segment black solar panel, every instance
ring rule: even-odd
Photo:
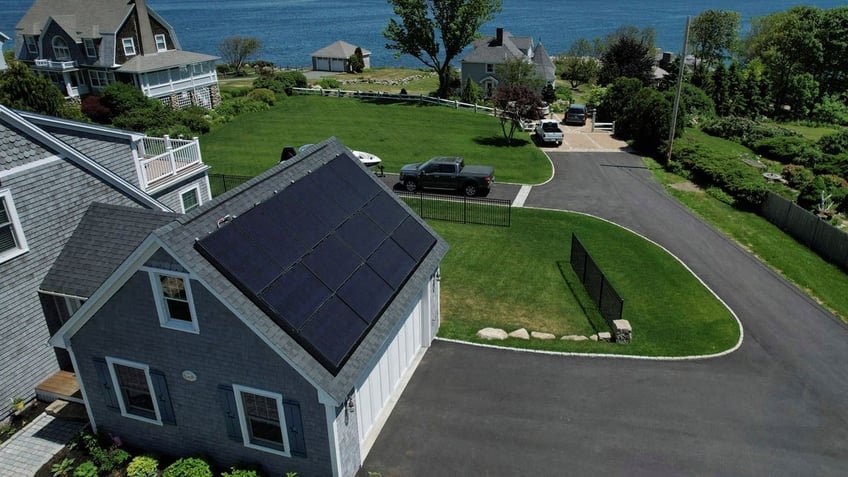
[[[435,237],[408,215],[404,208],[356,163],[356,159],[345,154],[320,167],[291,184],[281,182],[280,191],[230,221],[197,242],[196,249],[331,373],[337,374],[356,347],[416,269],[420,261],[435,242]]]

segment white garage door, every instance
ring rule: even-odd
[[[401,391],[398,386],[422,345],[422,323],[421,302],[419,301],[406,321],[392,341],[387,350],[362,384],[357,390],[357,411],[359,426],[360,443],[366,442],[375,425],[384,415],[387,410],[386,405],[395,395]]]

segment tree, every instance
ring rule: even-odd
[[[64,98],[59,89],[44,76],[34,74],[27,65],[22,62],[13,60],[8,62],[8,67],[0,73],[0,103],[10,108],[24,110],[52,116],[56,116],[71,119],[82,119],[81,113],[77,109],[66,105]]]
[[[525,86],[534,91],[541,91],[545,84],[545,80],[534,67],[533,65],[519,58],[507,60],[503,63],[495,66],[495,73],[499,81],[499,84],[505,86]]]
[[[621,36],[614,42],[609,44],[602,58],[602,65],[599,75],[599,83],[606,85],[620,77],[636,78],[646,85],[650,84],[653,78],[654,59],[651,50],[645,41],[636,40],[630,36]]]
[[[512,85],[508,86],[499,86],[495,91],[492,98],[500,121],[503,133],[507,143],[511,145],[516,130],[521,128],[521,123],[528,120],[534,120],[539,118],[539,111],[542,100],[538,93],[524,85]]]
[[[699,60],[696,64],[695,76],[700,77],[717,65],[727,59],[736,48],[739,40],[739,30],[741,22],[741,17],[739,13],[734,11],[712,10],[706,10],[694,18],[691,25],[689,43],[693,48],[692,53]]]
[[[602,100],[597,104],[598,108],[598,119],[604,121],[618,121],[621,117],[631,98],[642,88],[642,84],[638,79],[634,78],[619,77],[607,88],[602,97]],[[615,130],[619,131],[618,124]]]
[[[472,104],[476,104],[481,98],[481,92],[479,86],[470,78],[468,78],[462,90],[461,99],[462,102]]]
[[[662,93],[652,88],[644,87],[631,97],[620,120],[616,121],[616,135],[620,134],[620,124],[622,132],[626,131],[627,135],[622,134],[622,138],[633,140],[633,146],[639,150],[653,157],[662,157],[668,137],[668,129],[671,123],[672,107],[671,93]],[[678,121],[674,137],[679,137],[683,129],[683,121]]]
[[[385,48],[396,51],[396,55],[406,54],[411,55],[436,72],[439,82],[438,97],[449,97],[451,61],[457,56],[479,35],[478,31],[483,24],[493,19],[493,14],[501,11],[502,0],[386,0],[393,6],[393,10],[398,19],[392,18],[383,33],[388,42]]]
[[[584,38],[580,38],[572,44],[566,56],[561,56],[557,61],[557,68],[560,73],[560,77],[570,82],[572,88],[576,88],[581,84],[592,82],[597,76],[600,69],[600,65],[598,60],[604,50],[600,39],[596,39],[592,44]]]
[[[361,73],[365,67],[363,51],[362,53],[361,47],[357,47],[354,52],[354,54],[350,56],[349,61],[350,68],[351,72],[356,73]]]
[[[240,74],[242,65],[257,55],[262,46],[261,41],[252,37],[232,36],[226,38],[220,42],[218,48],[224,62],[233,66],[236,74]]]

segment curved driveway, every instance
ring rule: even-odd
[[[669,197],[645,169],[640,157],[619,153],[551,153],[557,175],[550,183],[533,188],[524,206],[581,211],[603,217],[641,233],[676,254],[739,315],[746,337],[740,349],[728,356],[700,361],[668,362],[557,356],[482,348],[437,340],[428,351],[371,451],[359,475],[372,471],[388,476],[473,475],[757,475],[848,475],[848,327]]]

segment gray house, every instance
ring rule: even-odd
[[[311,54],[313,71],[349,72],[351,70],[350,65],[350,57],[355,54],[356,46],[341,40],[338,40]],[[365,49],[361,49],[363,57],[364,68],[370,68],[370,58],[371,52]]]
[[[172,143],[166,138],[151,138],[140,134],[29,113],[17,112],[0,105],[0,284],[0,421],[9,414],[9,403],[15,398],[32,399],[39,388],[65,376],[73,379],[73,366],[67,354],[45,345],[50,336],[81,303],[84,297],[74,294],[39,294],[39,286],[91,203],[98,202],[162,211],[190,209],[210,199],[206,165],[202,162],[197,140],[188,141],[184,144]],[[44,316],[42,302],[53,302],[63,305],[63,315]]]
[[[15,33],[16,58],[28,64],[35,72],[48,78],[69,98],[77,98],[93,93],[112,82],[119,81],[133,84],[144,92],[146,96],[158,99],[176,109],[194,105],[212,108],[219,104],[220,96],[214,64],[218,57],[182,50],[174,29],[142,0],[36,0],[17,25]]]
[[[461,60],[461,76],[463,86],[468,80],[473,81],[479,85],[484,95],[490,96],[498,85],[500,81],[496,72],[496,66],[511,60],[518,60],[531,63],[546,83],[553,85],[556,79],[554,64],[544,48],[540,42],[534,49],[534,43],[532,37],[517,37],[501,28],[497,28],[495,36],[487,36],[473,42],[471,51]]]
[[[198,209],[158,226],[162,213],[142,210],[131,218],[104,207],[92,207],[42,286],[58,292],[83,293],[91,296],[49,342],[70,352],[93,429],[114,434],[135,446],[174,455],[205,454],[224,466],[248,462],[260,464],[268,475],[354,475],[439,326],[439,265],[448,245],[338,142],[331,139],[245,183]],[[89,241],[103,230],[127,231],[116,234],[95,250]],[[84,270],[90,284],[103,280],[99,287],[80,288],[79,270]],[[102,268],[95,255],[111,255]]]

